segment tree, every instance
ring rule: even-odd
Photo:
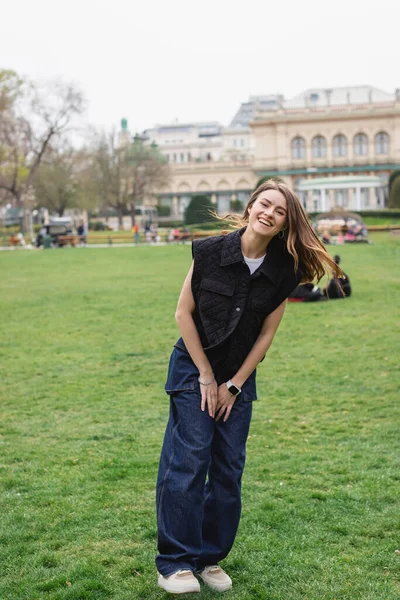
[[[206,195],[199,195],[197,196],[193,196],[189,204],[186,208],[184,218],[185,224],[193,224],[209,222],[214,220],[216,218],[209,212],[215,210],[211,200],[210,196]]]
[[[26,80],[21,82],[15,74],[9,75],[2,71],[0,94],[2,99],[0,115],[0,191],[6,196],[13,199],[16,206],[25,208],[26,216],[32,206],[27,206],[36,173],[42,160],[54,141],[67,132],[74,116],[82,114],[84,101],[81,93],[71,84],[53,82],[40,86]]]
[[[390,191],[389,198],[389,208],[400,208],[400,175],[393,180]]]
[[[241,200],[237,199],[233,200],[231,200],[230,205],[230,210],[234,212],[242,212],[244,208],[243,202]]]
[[[122,180],[124,168],[124,154],[118,144],[118,135],[114,129],[107,133],[103,131],[94,133],[90,147],[88,149],[88,164],[83,176],[85,180],[84,185],[85,194],[97,197],[98,203],[103,208],[110,207],[116,211],[118,216],[119,228],[122,229],[123,223],[123,216],[127,209],[127,195],[123,189]]]
[[[11,108],[15,102],[21,91],[23,80],[19,78],[16,72],[11,70],[0,69],[0,115]]]
[[[80,161],[82,158],[81,153],[69,146],[49,150],[38,169],[34,182],[36,201],[39,206],[46,207],[51,212],[55,212],[61,217],[64,213],[66,209],[78,206],[82,198],[80,182],[78,177]]]
[[[396,171],[392,171],[389,177],[388,184],[388,188],[389,194],[390,196],[391,189],[394,182],[396,178],[400,176],[400,170],[394,170]]]
[[[164,156],[159,152],[156,145],[145,146],[137,135],[132,144],[119,146],[117,133],[113,131],[108,134],[104,133],[97,133],[92,148],[92,169],[94,186],[103,207],[110,207],[117,211],[120,229],[122,226],[123,215],[129,212],[133,226],[135,222],[135,209],[137,205],[143,203],[168,183],[169,175],[169,167]]]
[[[170,174],[169,167],[166,159],[159,151],[156,144],[152,142],[151,146],[145,146],[138,136],[135,136],[133,144],[125,150],[125,177],[124,179],[128,198],[127,205],[131,216],[132,226],[135,224],[135,207],[139,204],[143,204],[146,198],[154,196],[160,189],[168,184]]]

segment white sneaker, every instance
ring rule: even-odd
[[[158,583],[159,586],[169,593],[180,594],[195,592],[200,592],[200,585],[198,581],[190,570],[182,569],[167,577],[159,574]]]
[[[226,591],[232,588],[232,580],[222,568],[218,565],[214,565],[203,568],[205,569],[198,574],[204,582],[211,588],[218,591]]]

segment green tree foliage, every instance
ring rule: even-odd
[[[400,176],[400,170],[394,170],[390,175],[388,183],[389,190],[389,194],[390,194],[392,186],[396,178]]]
[[[241,200],[237,199],[235,200],[231,200],[230,205],[230,209],[232,212],[236,212],[240,213],[243,212],[244,208],[243,202]]]
[[[193,196],[190,202],[185,211],[184,220],[185,224],[189,224],[204,223],[212,221],[216,218],[209,212],[215,210],[211,200],[210,196],[206,195],[199,195],[197,196]]]
[[[89,157],[85,188],[89,194],[97,195],[97,205],[102,208],[113,208],[118,214],[120,230],[122,226],[123,215],[130,214],[133,226],[135,222],[135,209],[137,205],[141,205],[149,198],[155,195],[156,191],[167,185],[169,178],[169,165],[154,143],[150,146],[144,145],[139,136],[135,136],[133,143],[123,145],[119,143],[117,131],[113,130],[109,132],[96,132],[89,151]]]
[[[400,208],[400,176],[397,176],[393,181],[391,187],[389,195],[389,208]]]
[[[21,91],[23,83],[23,80],[19,77],[15,71],[10,70],[0,69],[0,116],[3,111],[11,109],[17,97]]]
[[[0,201],[11,197],[19,207],[32,208],[30,198],[35,175],[41,163],[54,144],[58,143],[67,130],[71,131],[72,119],[82,113],[84,106],[83,96],[73,84],[65,84],[57,82],[49,82],[40,85],[26,80],[22,82],[13,71],[0,71]]]
[[[273,180],[279,183],[286,183],[280,177],[273,175],[266,175],[259,179],[255,187],[255,189],[256,189],[265,182],[269,180]]]
[[[47,153],[38,170],[34,181],[34,185],[37,204],[42,207],[46,207],[51,212],[56,212],[61,218],[67,208],[79,207],[82,196],[78,178],[79,169],[83,158],[79,152],[70,147],[65,147],[58,149],[52,149]]]

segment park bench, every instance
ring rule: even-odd
[[[57,242],[58,246],[62,247],[63,246],[70,245],[74,247],[80,244],[80,236],[76,234],[72,234],[68,235],[65,235],[57,236]]]

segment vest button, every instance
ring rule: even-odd
[[[236,310],[238,312],[241,310],[240,307],[237,307]]]

